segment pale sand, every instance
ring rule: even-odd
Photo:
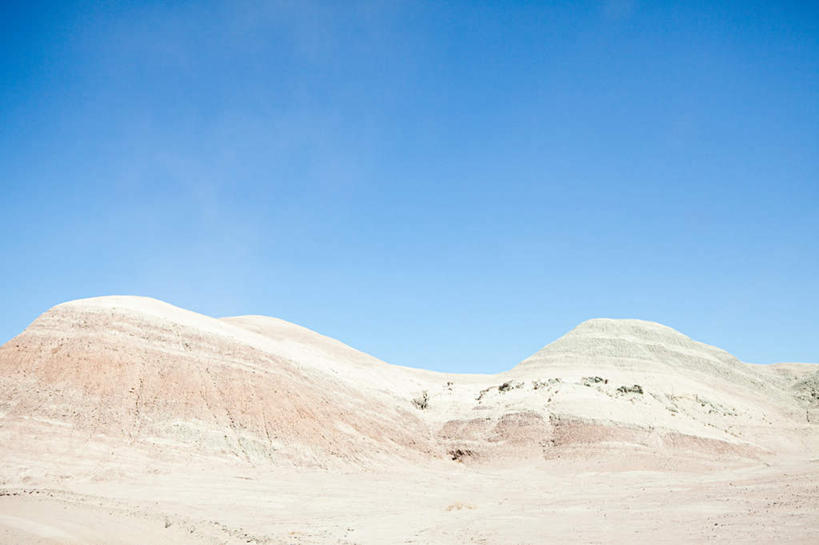
[[[665,326],[637,320],[590,320],[507,372],[496,375],[452,375],[393,366],[295,324],[260,316],[213,319],[143,297],[104,297],[57,305],[0,350],[0,543],[646,543],[819,543],[819,367],[809,364],[756,365],[743,363],[721,350],[694,341]]]

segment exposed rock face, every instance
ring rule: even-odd
[[[183,457],[195,454],[264,463],[327,466],[342,464],[368,465],[398,460],[414,463],[452,459],[465,463],[516,463],[564,456],[632,452],[662,456],[674,453],[760,457],[782,452],[796,454],[807,452],[819,443],[813,418],[815,377],[807,373],[744,364],[722,350],[696,342],[670,328],[637,320],[589,320],[504,374],[494,376],[450,375],[392,366],[334,340],[281,320],[258,316],[214,319],[142,297],[104,297],[61,304],[42,315],[24,332],[0,349],[0,434],[19,434],[35,442],[42,436],[66,435],[67,440],[105,443],[107,453],[122,447],[142,449],[150,456]]]
[[[255,462],[263,460],[322,465],[335,461],[364,462],[382,455],[411,457],[431,450],[424,423],[391,397],[354,382],[354,378],[324,365],[326,358],[339,357],[344,366],[373,363],[348,347],[345,359],[317,343],[300,352],[299,338],[287,337],[283,343],[268,339],[258,327],[242,328],[248,320],[217,320],[185,311],[157,301],[114,297],[81,301],[57,306],[39,318],[25,332],[0,349],[0,385],[6,422],[51,422],[59,431],[68,427],[72,432],[152,446],[161,450],[193,451],[213,455],[229,455]],[[326,343],[343,354],[340,343]]]
[[[804,420],[804,402],[795,399],[790,380],[775,366],[747,365],[721,349],[697,342],[666,326],[639,320],[594,319],[585,322],[525,360],[509,373],[514,375],[557,376],[567,385],[580,381],[588,387],[584,390],[571,389],[572,395],[554,396],[549,409],[561,415],[598,421],[609,420],[655,433],[671,432],[740,444],[747,443],[765,450],[801,452],[816,445],[816,433],[813,429],[804,435],[799,431]],[[796,370],[789,369],[787,373],[803,376],[798,364]]]
[[[596,366],[601,369],[617,368],[626,370],[634,369],[644,373],[666,368],[683,370],[687,372],[733,378],[740,377],[744,380],[759,380],[753,370],[723,350],[697,342],[671,328],[656,323],[630,319],[615,320],[611,319],[594,319],[584,322],[556,341],[548,345],[521,363],[521,368],[537,368],[572,367],[579,362],[583,367]]]

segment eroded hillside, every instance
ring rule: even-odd
[[[452,375],[394,366],[304,328],[273,318],[254,316],[214,319],[142,297],[106,297],[69,302],[52,308],[0,350],[0,409],[3,415],[3,433],[29,437],[23,448],[34,448],[38,440],[63,435],[67,445],[101,443],[101,449],[87,448],[88,456],[110,456],[120,448],[136,449],[144,456],[183,460],[195,455],[262,464],[331,467],[348,465],[368,467],[400,460],[414,464],[443,461],[483,464],[532,463],[568,456],[670,457],[756,459],[783,454],[798,456],[817,448],[817,429],[809,417],[816,408],[815,375],[799,366],[770,368],[742,363],[722,350],[699,343],[667,327],[637,320],[589,320],[510,370],[498,375]]]

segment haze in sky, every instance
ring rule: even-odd
[[[544,3],[522,2],[229,2],[2,2],[0,15],[0,342],[6,342],[54,303],[111,293],[146,295],[210,315],[266,314],[294,321],[393,363],[459,372],[497,372],[508,368],[584,320],[596,317],[632,317],[661,322],[752,362],[819,361],[819,8],[809,2],[709,2],[677,4],[633,1]]]

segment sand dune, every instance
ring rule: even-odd
[[[454,375],[395,366],[295,324],[260,315],[215,319],[142,297],[103,297],[69,302],[50,309],[0,349],[0,543],[139,543],[144,541],[178,543],[540,543],[545,535],[561,542],[595,542],[629,539],[694,543],[716,537],[745,542],[817,542],[817,458],[819,450],[819,373],[813,364],[747,365],[718,348],[699,343],[668,327],[639,320],[591,319],[499,375]],[[760,529],[780,523],[783,533],[766,537]],[[662,510],[673,495],[683,512]],[[588,483],[586,492],[573,491],[576,482]],[[548,488],[538,496],[535,485]]]

